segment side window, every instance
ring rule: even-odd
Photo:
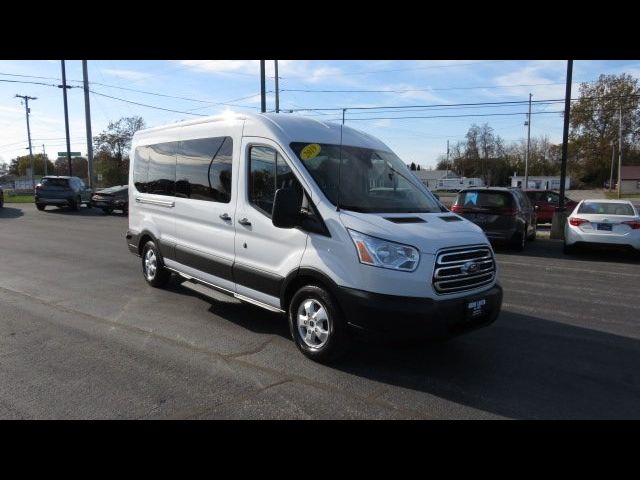
[[[144,193],[146,192],[146,188],[148,176],[149,160],[149,151],[148,147],[137,147],[134,156],[133,179],[134,186],[139,192]]]
[[[176,196],[184,198],[229,203],[231,198],[232,172],[232,160],[233,142],[231,137],[218,137],[181,141],[177,159],[176,176]]]
[[[149,165],[147,187],[147,193],[169,196],[174,196],[176,168],[176,152],[178,142],[168,142],[149,146]]]
[[[273,148],[261,146],[254,146],[250,148],[249,157],[249,199],[250,203],[267,215],[271,216],[276,189],[289,188],[293,188],[298,190],[302,196],[302,188],[292,171],[281,155],[276,152]]]

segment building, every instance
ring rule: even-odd
[[[460,177],[454,172],[450,170],[417,170],[411,172],[430,190],[453,190],[457,191],[464,188],[476,186],[484,186],[484,182],[479,178]]]
[[[528,189],[555,190],[560,190],[561,181],[560,176],[534,176],[528,175]],[[519,176],[515,175],[511,177],[511,187],[518,187],[522,188],[524,185],[524,176]],[[570,189],[571,181],[569,176],[566,176],[565,181],[565,190]]]
[[[630,193],[640,193],[640,166],[622,166],[620,171],[621,181],[621,194]]]
[[[447,174],[447,170],[430,170],[423,169],[419,170],[411,171],[428,189],[433,190],[436,188],[437,181],[442,178]]]

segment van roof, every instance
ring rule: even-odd
[[[139,139],[164,133],[172,129],[200,125],[210,123],[236,123],[244,122],[243,136],[249,136],[268,137],[286,144],[297,141],[304,142],[340,144],[341,127],[340,123],[319,120],[289,113],[269,114],[228,112],[223,114],[184,121],[137,131],[134,138]],[[343,145],[360,146],[385,150],[391,150],[385,144],[373,136],[346,125],[342,130]]]

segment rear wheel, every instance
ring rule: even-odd
[[[71,210],[76,211],[78,211],[80,207],[81,203],[81,201],[80,197],[78,197],[70,202],[70,206]]]
[[[164,287],[170,279],[171,272],[165,268],[162,258],[156,244],[152,241],[148,241],[143,248],[142,257],[142,268],[144,277],[147,283],[152,286],[158,288]]]
[[[565,243],[564,242],[563,248],[563,252],[564,254],[571,255],[575,253],[575,248],[577,248],[573,245],[569,245]]]
[[[526,235],[527,228],[526,230],[526,226],[522,232],[516,232],[516,233],[513,238],[511,243],[514,250],[519,251],[523,251],[525,247],[527,234]]]
[[[46,207],[46,205],[40,203],[36,203],[36,208],[40,211],[44,211]]]
[[[294,294],[289,306],[289,317],[290,331],[297,348],[306,356],[314,361],[323,362],[333,361],[344,355],[348,348],[350,341],[346,323],[339,309],[337,304],[327,290],[317,285],[308,285],[301,288]]]
[[[111,208],[102,208],[103,213],[106,215],[108,215],[112,213],[113,209]]]

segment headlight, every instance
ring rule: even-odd
[[[348,229],[350,235],[355,244],[360,262],[364,264],[403,271],[413,271],[417,268],[420,257],[418,250],[410,246],[384,240],[373,237]]]

